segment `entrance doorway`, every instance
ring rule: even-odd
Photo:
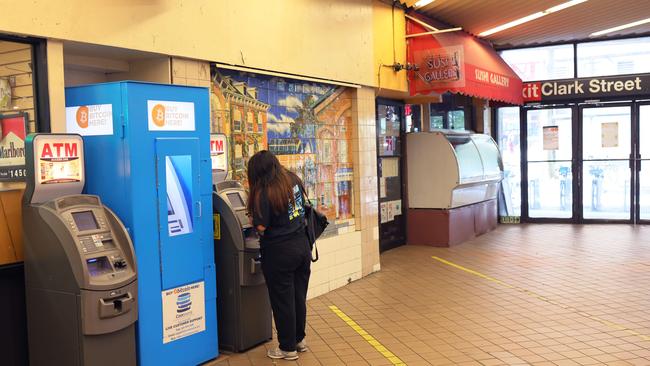
[[[525,180],[526,208],[524,212],[530,219],[572,219],[574,215],[573,210],[573,161],[574,157],[572,116],[573,112],[571,107],[525,110],[526,139],[522,140],[526,147],[526,158],[524,170]]]
[[[634,170],[636,144],[633,140],[632,108],[629,104],[620,106],[580,106],[580,112],[582,139],[581,144],[582,148],[580,161],[582,176],[581,192],[582,196],[581,214],[583,220],[606,220],[633,221],[632,208],[636,198],[632,188],[635,177]]]
[[[405,220],[402,209],[403,205],[402,150],[402,142],[405,125],[404,105],[394,101],[378,99],[376,104],[377,167],[379,200],[379,242],[380,252],[405,244],[406,239],[405,232]]]
[[[511,141],[513,128],[498,133],[504,161],[518,161],[521,152],[521,220],[529,222],[612,222],[631,223],[650,222],[650,103],[623,102],[602,104],[573,104],[522,108],[520,115],[520,151],[505,148],[505,141]],[[498,113],[499,126],[512,125],[513,112]],[[503,183],[512,189],[519,182],[507,181]],[[513,165],[508,169],[516,172],[511,176],[516,176],[517,167]],[[515,200],[514,194],[506,199]]]

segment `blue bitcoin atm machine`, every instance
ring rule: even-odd
[[[66,131],[80,134],[84,137],[87,165],[85,193],[97,195],[116,212],[130,232],[137,255],[139,274],[139,320],[137,324],[138,361],[140,365],[195,365],[217,357],[216,292],[213,244],[211,163],[209,145],[209,96],[207,88],[179,86],[134,82],[117,82],[66,88]]]

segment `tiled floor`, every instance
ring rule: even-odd
[[[222,356],[210,365],[271,365],[275,364],[320,365],[440,365],[650,365],[650,227],[617,225],[572,226],[568,225],[501,225],[497,230],[464,244],[451,248],[405,246],[384,253],[381,258],[382,271],[309,301],[308,332],[309,352],[301,354],[298,361],[273,361],[265,357],[266,348],[276,344],[271,342],[243,354]],[[331,309],[332,304],[349,317],[347,323]],[[365,339],[359,333],[360,328],[368,334]]]

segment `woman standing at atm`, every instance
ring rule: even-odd
[[[274,359],[297,360],[299,352],[308,350],[305,342],[306,310],[306,297],[310,273],[311,252],[305,229],[302,182],[296,175],[284,168],[271,152],[264,150],[253,155],[248,163],[248,180],[250,189],[248,204],[248,211],[254,226],[260,234],[262,268],[266,281],[278,337],[279,347],[268,351],[267,356]]]

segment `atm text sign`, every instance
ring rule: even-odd
[[[224,140],[222,139],[212,139],[210,142],[211,147],[210,151],[212,152],[210,153],[220,154],[224,152],[225,151],[224,146]]]
[[[529,103],[549,101],[556,101],[582,99],[591,99],[612,98],[626,96],[632,97],[639,96],[646,96],[650,94],[650,74],[639,75],[610,77],[590,78],[585,78],[537,82],[529,82],[523,84],[522,94],[524,102]]]
[[[74,158],[78,157],[78,143],[74,142],[53,142],[51,143],[44,143],[40,155],[40,159],[65,159]]]
[[[83,177],[83,147],[81,137],[72,135],[38,135],[35,139],[34,153],[36,156],[34,169],[38,184],[49,184],[81,182]]]

